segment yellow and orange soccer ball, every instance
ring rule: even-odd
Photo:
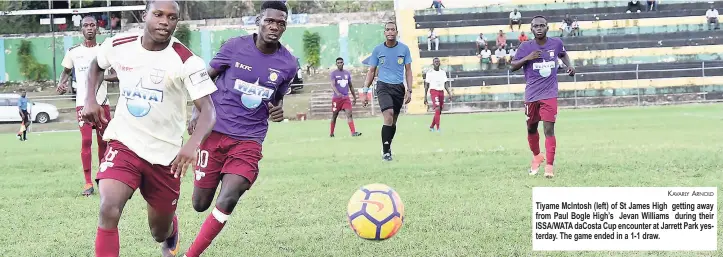
[[[362,187],[355,192],[349,201],[347,208],[347,212],[348,220],[353,231],[361,238],[372,240],[384,240],[393,237],[402,227],[404,220],[404,205],[396,191],[387,185],[381,184],[370,184]]]

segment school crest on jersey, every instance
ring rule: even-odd
[[[403,64],[404,61],[404,57],[403,56],[399,56],[397,60],[398,64]]]
[[[126,106],[129,113],[135,117],[143,117],[147,115],[151,110],[151,102],[163,102],[163,90],[149,89],[143,87],[142,78],[135,87],[131,88],[126,88],[122,89],[121,96],[126,98]]]
[[[383,56],[379,56],[378,59],[379,65],[383,65],[385,60],[385,56],[381,55]]]
[[[237,79],[234,84],[234,89],[241,93],[240,99],[243,106],[249,109],[256,109],[262,104],[264,100],[269,100],[273,96],[275,89],[267,88],[260,85],[258,78],[254,83],[250,83],[239,79]]]

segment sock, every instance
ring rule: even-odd
[[[119,239],[118,229],[116,228],[107,230],[102,228],[98,227],[97,232],[95,244],[95,257],[118,257],[120,248]]]
[[[392,142],[396,133],[396,127],[397,129],[396,125],[392,125],[391,128],[392,128],[391,133],[390,144],[391,142],[391,140]]]
[[[215,207],[211,214],[210,214],[202,225],[201,229],[198,235],[186,253],[185,253],[187,257],[197,257],[201,255],[211,243],[216,236],[220,233],[229,217],[230,213],[223,212],[217,207]]]
[[[382,139],[383,153],[388,153],[390,152],[391,142],[393,135],[393,126],[382,125],[381,135]]]
[[[434,118],[434,122],[436,125],[436,129],[439,130],[439,128],[441,120],[441,110],[439,109],[438,108],[435,112]]]
[[[166,245],[170,247],[171,249],[175,248],[176,238],[176,237],[178,234],[178,218],[179,217],[175,216],[174,217],[172,220],[172,232],[169,237],[165,240]]]
[[[350,130],[352,134],[356,133],[355,128],[354,122],[353,120],[349,120],[348,123]]]
[[[334,134],[335,126],[335,121],[332,121],[330,124],[330,134]]]
[[[547,164],[549,165],[553,165],[555,156],[556,142],[556,137],[554,136],[549,136],[551,137],[546,137],[545,143],[546,153]]]
[[[92,147],[92,129],[84,127],[81,130],[81,160],[83,171],[85,176],[86,184],[92,183],[91,178],[92,154],[91,155]]]
[[[23,140],[26,140],[27,138],[27,130],[25,131],[23,131]]]
[[[527,137],[530,149],[535,157],[536,156],[539,154],[540,154],[539,139],[539,133],[535,132],[534,134],[528,134]],[[546,143],[546,148],[547,146],[547,141]]]

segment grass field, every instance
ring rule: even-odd
[[[558,115],[556,177],[550,180],[526,175],[531,154],[528,150],[522,112],[442,116],[442,134],[427,132],[431,116],[401,116],[393,147],[396,159],[389,164],[380,161],[380,118],[357,120],[357,129],[365,134],[359,138],[350,138],[345,122],[337,123],[337,138],[328,138],[328,121],[293,122],[273,124],[265,144],[260,177],[254,188],[245,195],[225,228],[205,256],[660,256],[723,256],[723,229],[718,229],[718,252],[597,252],[531,252],[531,190],[536,186],[722,186],[723,182],[723,105],[690,105],[684,106],[608,109],[562,110]],[[24,144],[10,134],[0,136],[2,172],[0,183],[0,256],[93,256],[99,197],[84,198],[79,196],[83,183],[79,154],[79,133],[31,134]],[[405,204],[406,222],[396,237],[381,243],[358,239],[348,226],[345,215],[347,200],[358,187],[371,183],[386,183],[397,190]],[[137,192],[125,209],[120,225],[121,256],[159,256],[159,248],[149,235],[144,199]],[[192,175],[184,178],[179,208],[183,251],[189,246],[209,212],[197,214],[191,207]],[[718,196],[718,214],[723,200]],[[723,223],[718,217],[718,228]]]

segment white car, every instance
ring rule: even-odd
[[[22,120],[19,114],[18,103],[20,96],[19,94],[0,94],[0,122],[21,122]],[[38,123],[46,123],[50,121],[58,119],[59,113],[57,107],[51,104],[43,103],[37,103],[30,100],[28,102],[28,109],[32,121]]]

